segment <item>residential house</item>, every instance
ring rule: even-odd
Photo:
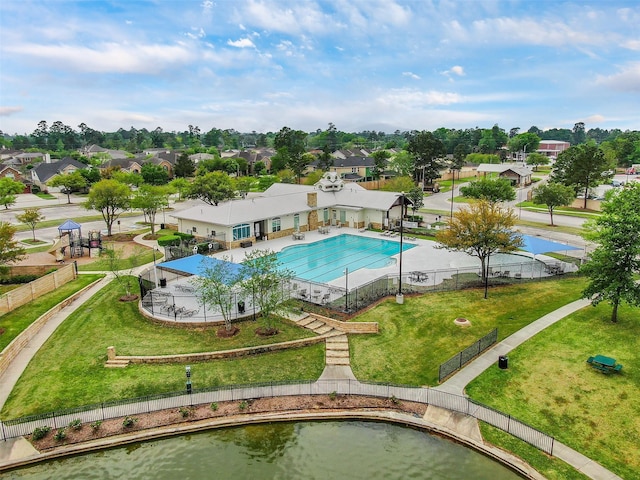
[[[25,184],[25,189],[22,193],[31,193],[31,189],[32,183],[29,179],[24,178],[20,171],[15,166],[0,165],[0,178],[9,178],[15,181]]]
[[[31,174],[31,181],[41,189],[44,190],[52,190],[47,184],[54,176],[69,174],[87,167],[86,165],[70,157],[64,157],[66,158],[50,163],[41,163],[30,170]],[[53,191],[58,191],[60,190],[54,187]]]
[[[569,142],[562,141],[548,140],[541,140],[538,148],[537,152],[551,158],[556,159],[559,154],[566,150],[571,146]]]
[[[98,167],[101,171],[106,170],[110,168],[120,169],[122,171],[130,173],[140,173],[142,166],[142,159],[130,158],[119,158],[105,161]]]
[[[477,168],[476,172],[486,177],[489,174],[496,174],[501,178],[505,178],[511,181],[512,185],[517,186],[525,186],[531,184],[532,171],[528,167],[517,164],[512,164],[503,163],[499,164],[480,164]]]
[[[225,202],[215,206],[203,205],[190,208],[172,215],[178,222],[179,231],[218,241],[226,248],[234,248],[251,243],[283,237],[297,232],[312,231],[324,226],[360,228],[387,228],[398,221],[402,213],[401,205],[403,197],[406,205],[411,201],[395,192],[368,191],[355,183],[346,182],[335,172],[327,172],[319,182],[312,186],[278,183],[274,184],[259,197]]]

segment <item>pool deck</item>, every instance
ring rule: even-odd
[[[444,249],[438,249],[433,241],[418,239],[409,240],[406,234],[403,238],[403,243],[411,244],[417,247],[402,252],[402,264],[403,274],[413,271],[453,270],[458,269],[479,268],[479,260],[475,257],[459,252],[451,252]],[[344,234],[364,236],[384,240],[400,242],[400,236],[391,237],[382,236],[380,232],[344,227],[339,228],[331,227],[327,234],[322,234],[317,231],[305,232],[305,238],[301,240],[293,240],[291,236],[270,240],[256,242],[252,247],[238,248],[213,254],[217,258],[226,258],[238,263],[244,260],[246,253],[258,249],[267,249],[277,253],[286,247],[294,245],[307,244],[320,241],[330,237]],[[376,278],[388,275],[397,275],[399,271],[398,263],[399,259],[399,254],[392,256],[396,263],[386,267],[371,269],[363,268],[353,271],[349,271],[348,284],[350,289],[367,283]],[[541,262],[553,262],[557,260],[537,254],[534,261],[531,254],[524,252],[520,252],[513,257],[520,257],[522,263]],[[345,275],[325,283],[330,286],[345,288]]]

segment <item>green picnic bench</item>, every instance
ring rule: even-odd
[[[623,367],[621,364],[616,364],[615,359],[608,357],[600,355],[596,355],[595,357],[591,356],[585,361],[595,369],[600,371],[606,374],[613,372],[619,373]]]

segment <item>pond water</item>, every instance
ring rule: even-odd
[[[277,423],[215,430],[137,444],[59,460],[8,473],[4,478],[15,479],[39,479],[62,478],[66,480],[117,479],[181,480],[215,478],[224,479],[367,479],[510,480],[521,478],[503,466],[476,452],[445,439],[412,429],[384,423],[348,421],[343,422],[329,421],[325,422]]]

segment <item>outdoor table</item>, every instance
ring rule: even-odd
[[[614,367],[616,362],[615,359],[601,355],[596,355],[593,359],[593,363],[599,364],[606,367],[610,368]]]

